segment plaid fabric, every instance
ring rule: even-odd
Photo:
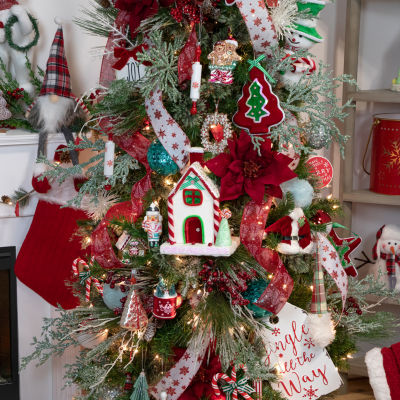
[[[317,260],[313,278],[313,290],[311,307],[310,311],[314,314],[323,314],[328,312],[325,291],[324,280],[324,276],[322,266],[319,260],[319,256],[317,254]]]
[[[391,276],[394,276],[395,274],[395,269],[396,263],[399,263],[400,265],[400,257],[398,256],[396,256],[391,253],[387,254],[383,253],[381,253],[380,257],[386,261],[387,274]]]
[[[46,72],[40,94],[41,95],[55,94],[63,97],[72,98],[70,80],[70,76],[67,61],[64,52],[64,46],[63,31],[61,27],[59,27],[55,35],[50,51],[50,53],[47,64]]]

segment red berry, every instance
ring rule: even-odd
[[[361,309],[357,309],[356,313],[359,315],[362,315],[362,310]]]
[[[110,191],[112,187],[110,184],[106,184],[104,187],[104,188],[106,191]]]

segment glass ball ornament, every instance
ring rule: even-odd
[[[255,280],[250,282],[246,291],[241,295],[246,299],[250,301],[247,307],[253,314],[254,318],[261,318],[271,314],[270,312],[257,306],[255,304],[267,287],[269,283],[261,279],[258,280]]]
[[[169,175],[177,173],[179,170],[179,168],[165,149],[159,140],[155,140],[157,141],[152,142],[148,150],[147,157],[149,164],[151,169],[161,175]]]
[[[316,150],[319,150],[323,148],[328,148],[330,144],[332,139],[330,135],[328,133],[323,125],[319,125],[319,126],[312,130],[309,134],[307,140],[307,144],[312,148]]]
[[[111,284],[104,283],[103,286],[103,300],[106,306],[111,310],[112,310],[123,307],[122,306],[121,298],[122,299],[127,296],[127,292],[122,292],[119,284],[115,284],[113,288],[109,285]]]

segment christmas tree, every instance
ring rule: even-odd
[[[271,2],[201,0],[99,1],[75,22],[90,33],[107,37],[98,93],[83,100],[92,115],[84,127],[95,134],[90,137],[83,128],[76,143],[68,142],[68,150],[92,149],[95,155],[85,163],[63,168],[49,161],[46,176],[60,182],[77,175],[85,175],[78,193],[69,204],[84,209],[90,220],[78,221],[75,235],[80,235],[87,254],[86,260],[71,260],[77,280],[72,283],[82,302],[79,307],[61,312],[59,317],[45,320],[42,337],[34,340],[35,352],[23,359],[22,367],[33,360],[43,362],[80,342],[82,334],[93,339],[67,369],[67,380],[80,386],[76,399],[195,399],[243,398],[248,399],[317,398],[335,390],[341,385],[336,367],[346,371],[347,359],[355,350],[359,336],[388,334],[394,317],[378,312],[366,300],[367,294],[395,297],[379,280],[352,277],[344,270],[342,245],[331,237],[338,237],[332,220],[340,216],[341,208],[337,200],[322,196],[318,179],[306,164],[314,149],[306,139],[308,132],[323,132],[343,150],[346,140],[335,123],[344,120],[349,103],[340,107],[334,93],[339,81],[353,82],[348,76],[333,78],[323,65],[294,84],[286,86],[280,77],[292,69],[292,59],[313,56],[302,49],[287,58],[280,39],[289,34],[300,12],[294,0]],[[235,116],[230,139],[217,155],[199,150],[203,123],[210,114]],[[209,79],[211,71],[223,83],[233,49],[241,57],[228,84],[221,85]],[[213,51],[217,69],[207,69],[207,55]],[[123,386],[128,373],[136,382]],[[132,74],[132,65],[145,73]]]

